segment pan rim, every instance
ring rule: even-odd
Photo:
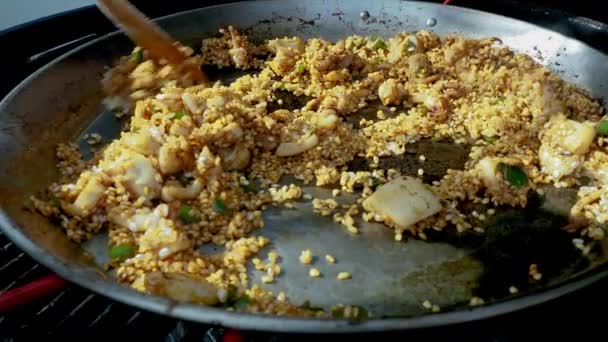
[[[608,264],[601,265],[586,273],[578,275],[566,281],[514,299],[508,299],[483,306],[473,308],[414,317],[392,318],[381,318],[358,322],[345,320],[328,320],[230,312],[223,309],[176,302],[161,297],[143,294],[110,280],[101,281],[85,269],[76,271],[69,265],[30,239],[2,208],[0,208],[0,228],[9,239],[38,262],[66,279],[91,291],[125,304],[171,317],[198,322],[251,330],[261,330],[281,332],[334,333],[369,332],[425,328],[450,325],[480,320],[509,313],[543,303],[586,287],[608,276]],[[79,46],[56,58],[30,75],[6,95],[0,102],[0,110],[27,85],[54,65],[84,49],[122,33],[116,30]],[[155,19],[161,21],[189,13],[206,9],[221,7],[227,10],[234,6],[253,5],[254,3],[243,1],[205,7],[176,13]],[[492,16],[530,26],[540,27],[534,24],[492,13],[455,6],[449,6],[465,12]],[[443,5],[417,1],[408,1],[426,6],[438,8]],[[256,5],[273,2],[277,0],[256,1]],[[576,41],[599,53],[603,53],[583,42]],[[559,32],[551,31],[555,35],[570,39]]]

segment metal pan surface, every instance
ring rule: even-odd
[[[282,257],[285,274],[267,288],[277,292],[282,290],[296,303],[308,300],[316,306],[328,307],[337,303],[363,305],[375,313],[375,318],[367,321],[324,320],[241,314],[218,309],[173,302],[167,299],[142,294],[117,284],[97,266],[106,262],[106,244],[101,236],[80,247],[69,241],[59,229],[40,216],[23,209],[29,196],[43,189],[57,176],[54,157],[56,144],[65,141],[77,141],[87,132],[103,133],[105,141],[117,135],[121,124],[99,105],[102,96],[99,81],[106,67],[113,64],[119,56],[130,53],[131,44],[123,35],[114,33],[82,46],[59,58],[26,79],[0,103],[0,183],[1,199],[0,224],[5,234],[20,247],[44,265],[71,281],[116,300],[148,310],[184,319],[246,329],[300,332],[347,332],[418,328],[470,321],[509,312],[540,303],[581,288],[607,275],[605,245],[599,242],[586,259],[570,251],[559,236],[554,247],[542,249],[555,258],[555,269],[538,284],[512,295],[501,274],[510,272],[502,262],[492,259],[487,242],[451,234],[426,242],[415,240],[397,243],[388,229],[372,224],[363,226],[361,235],[353,237],[328,220],[315,215],[308,204],[300,203],[295,210],[272,209],[265,213],[265,228],[256,233],[269,237]],[[354,34],[388,37],[400,31],[432,30],[441,35],[457,33],[470,37],[497,37],[506,45],[518,51],[528,53],[566,79],[602,98],[608,95],[607,79],[596,76],[608,74],[608,56],[578,41],[521,21],[468,9],[407,1],[379,0],[374,2],[339,0],[282,0],[235,3],[193,10],[161,18],[158,22],[180,41],[195,46],[223,25],[234,24],[256,39],[296,35],[336,40]],[[311,248],[317,256],[330,253],[340,260],[340,268],[357,275],[357,281],[337,282],[331,277],[311,281],[298,259],[299,251]],[[426,300],[443,307],[442,313],[432,314],[420,304]],[[468,299],[479,294],[486,300],[485,306],[470,308]],[[538,218],[533,210],[519,224],[524,226]],[[309,194],[322,191],[314,188],[304,188]],[[252,279],[260,284],[259,274],[251,273]]]

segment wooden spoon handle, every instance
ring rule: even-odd
[[[147,18],[146,16],[133,6],[127,0],[98,0],[98,6],[105,15],[112,19],[115,24],[125,31],[128,36],[138,45],[147,50],[152,57],[157,59],[164,58],[168,60],[171,64],[179,64],[185,62],[186,56],[178,50],[173,39],[164,31]]]
[[[100,10],[120,28],[138,45],[148,51],[150,57],[157,60],[161,59],[165,59],[171,64],[176,65],[180,65],[186,61],[187,56],[179,50],[174,39],[167,33],[155,24],[126,0],[98,0],[97,4]],[[188,65],[186,69],[193,74],[195,80],[206,81],[206,78],[198,66]]]

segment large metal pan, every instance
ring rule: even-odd
[[[110,139],[120,128],[119,123],[98,105],[101,97],[99,81],[105,68],[130,51],[131,44],[121,33],[113,33],[78,48],[54,61],[26,79],[0,103],[0,178],[1,200],[0,223],[5,234],[34,258],[67,279],[113,299],[148,310],[184,319],[247,329],[311,332],[347,332],[428,327],[480,319],[537,304],[581,288],[607,275],[604,244],[596,244],[589,258],[581,258],[564,250],[547,249],[557,259],[567,254],[567,260],[536,285],[513,295],[486,276],[506,271],[487,258],[488,245],[471,243],[466,236],[453,236],[430,242],[412,240],[400,243],[394,242],[388,229],[371,225],[363,227],[361,236],[353,237],[316,215],[304,203],[289,211],[271,210],[265,214],[266,226],[258,233],[270,237],[283,258],[284,275],[267,288],[277,291],[282,290],[296,303],[308,300],[318,307],[341,303],[364,305],[376,314],[376,318],[366,321],[325,320],[239,314],[220,309],[173,302],[168,299],[141,294],[116,283],[97,266],[105,261],[106,247],[102,237],[96,238],[82,247],[70,242],[59,229],[40,216],[23,208],[28,196],[44,188],[56,177],[54,151],[57,142],[76,141],[85,132],[100,132]],[[457,33],[473,37],[496,36],[513,49],[530,54],[568,79],[600,98],[608,94],[606,78],[597,75],[608,75],[608,56],[580,42],[521,21],[473,10],[424,3],[390,0],[365,1],[341,0],[278,0],[227,4],[176,14],[160,19],[159,23],[179,40],[194,45],[223,25],[230,24],[243,28],[254,38],[285,36],[322,37],[333,40],[354,34],[388,36],[400,31],[431,29],[442,35]],[[331,251],[340,261],[340,268],[356,275],[356,281],[337,282],[330,277],[312,281],[297,261],[299,251],[311,247],[319,256]],[[425,299],[442,306],[442,313],[430,314],[421,304]],[[487,304],[473,309],[468,306],[470,296],[482,294]],[[251,277],[259,284],[258,274]]]

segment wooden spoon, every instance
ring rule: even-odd
[[[98,0],[97,4],[102,13],[112,21],[128,35],[134,43],[146,50],[151,58],[156,60],[163,59],[167,60],[170,64],[178,66],[186,67],[185,71],[190,72],[196,81],[206,82],[207,78],[201,71],[199,66],[190,63],[186,63],[188,57],[178,49],[178,43],[166,32],[150,20],[142,13],[126,0]]]

